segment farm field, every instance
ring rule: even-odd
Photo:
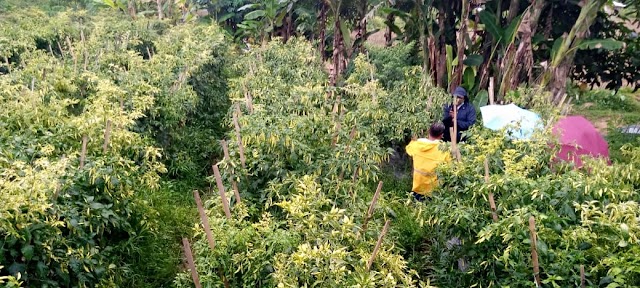
[[[0,155],[0,287],[640,287],[640,137],[622,128],[640,124],[640,94],[637,90],[640,40],[629,36],[640,4],[627,0],[613,20],[608,19],[613,2],[592,0],[580,6],[559,1],[453,1],[450,8],[441,1],[189,1],[114,1],[8,0],[0,2]],[[444,118],[443,106],[452,102],[452,92],[458,85],[469,92],[469,104],[479,115],[461,143],[443,142],[438,145],[452,160],[434,169],[438,182],[430,197],[420,202],[412,196],[413,161],[404,148],[415,138],[427,137],[429,127]],[[608,142],[609,159],[586,157],[580,162],[558,161],[562,145],[553,124],[570,115],[583,115]],[[488,129],[486,107],[512,103],[539,116],[541,124],[525,138],[516,138],[511,129]],[[556,21],[547,16],[560,11],[569,15]]]

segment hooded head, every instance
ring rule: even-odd
[[[463,102],[468,102],[469,100],[468,95],[466,91],[463,87],[457,86],[452,94],[458,99],[463,99],[462,103]],[[461,102],[458,102],[458,104],[461,104]]]

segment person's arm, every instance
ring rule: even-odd
[[[443,122],[453,119],[452,118],[450,114],[450,109],[451,109],[449,105],[444,105],[443,109],[444,113],[443,116],[444,114]]]
[[[468,112],[464,114],[464,118],[460,118],[460,116],[457,120],[458,128],[461,132],[467,130],[475,123],[476,119],[476,113],[475,109],[472,105],[468,104],[467,105]]]
[[[412,140],[405,148],[407,154],[412,157],[416,154],[415,144],[416,140]]]

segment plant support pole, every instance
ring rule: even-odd
[[[246,159],[244,153],[244,149],[242,141],[242,138],[240,130],[241,129],[239,123],[238,118],[240,114],[240,110],[239,106],[236,105],[236,111],[233,115],[233,120],[235,128],[240,157],[241,163],[243,169],[246,169]]]
[[[368,222],[372,216],[373,212],[374,209],[382,189],[383,183],[384,182],[380,181],[377,187],[376,191],[368,209],[362,228],[362,232],[366,231]]]
[[[380,234],[377,242],[373,252],[370,258],[367,263],[366,270],[369,271],[374,261],[381,246],[383,239],[387,232],[390,224],[390,220],[386,220],[385,224],[381,233]]]
[[[212,250],[215,248],[215,243],[209,223],[208,218],[205,211],[198,191],[197,190],[193,190],[194,198],[196,202],[197,207],[207,239],[209,246]]]
[[[107,120],[106,125],[104,136],[103,153],[106,153],[108,148],[110,136],[111,130],[111,120]]]
[[[183,245],[183,249],[186,257],[187,258],[188,266],[191,271],[192,278],[194,282],[196,288],[200,288],[202,287],[199,280],[198,272],[197,272],[193,256],[188,239],[186,238],[182,238]]]
[[[217,164],[213,164],[213,169],[217,184],[217,186],[222,203],[225,214],[227,218],[227,219],[231,219],[231,215],[229,207],[229,203],[227,199],[225,194],[225,190],[222,182],[219,170]]]
[[[489,190],[488,195],[489,200],[491,211],[492,209],[492,217],[494,222],[498,222],[498,218],[496,210],[497,210],[495,202],[493,193]],[[488,158],[485,158],[484,164],[485,174],[485,184],[489,185],[489,173]]]
[[[87,145],[88,139],[86,135],[85,134],[82,138],[81,154],[80,159],[80,168],[81,170],[84,166],[86,157]]]
[[[529,221],[529,228],[531,235],[530,234],[531,240],[531,253],[533,268],[534,276],[537,287],[542,287],[539,272],[539,266],[537,248],[536,249],[537,243],[537,237],[535,225],[535,220],[534,216],[530,216]]]
[[[231,181],[233,192],[234,190],[234,195],[237,203],[241,203],[241,200],[237,183],[232,177]],[[230,161],[230,157],[227,143],[225,140],[221,140],[220,144],[222,147],[225,161]],[[235,169],[231,168],[231,174],[235,176],[234,170]]]

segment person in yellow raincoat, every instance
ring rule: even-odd
[[[439,149],[445,130],[445,125],[439,122],[432,125],[429,130],[429,134],[428,138],[421,138],[416,140],[412,140],[406,147],[407,154],[413,158],[413,185],[412,190],[414,197],[421,202],[425,197],[430,197],[432,192],[438,185],[437,176],[434,171],[439,164],[452,161],[449,151],[443,151]]]

